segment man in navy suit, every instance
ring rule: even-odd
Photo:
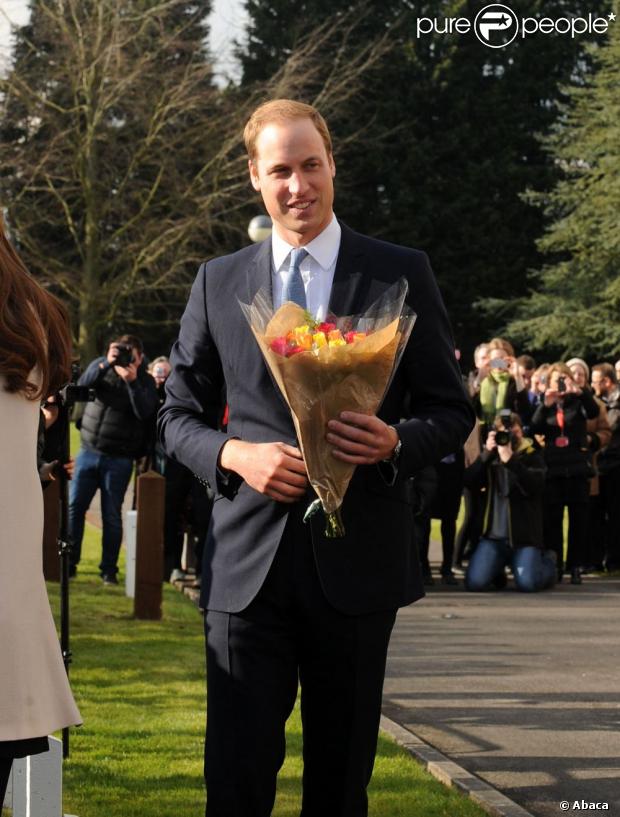
[[[332,210],[335,168],[328,126],[315,108],[289,100],[275,100],[258,107],[244,129],[251,183],[260,192],[275,227],[265,242],[200,266],[171,356],[173,370],[167,382],[167,399],[159,418],[160,434],[168,452],[216,490],[202,573],[202,605],[206,612],[208,702],[205,759],[208,817],[269,817],[273,808],[277,775],[285,754],[285,723],[301,686],[301,710],[304,733],[303,817],[364,817],[368,812],[367,794],[376,748],[387,647],[397,608],[423,596],[418,554],[412,543],[413,518],[409,498],[409,478],[421,468],[460,448],[474,421],[462,385],[447,317],[426,254],[358,235],[337,220]],[[290,297],[294,280],[304,305],[318,318],[361,313],[403,275],[409,281],[408,303],[419,317],[378,416],[344,412],[324,429],[334,456],[357,466],[342,507],[345,538],[326,539],[322,514],[303,524],[304,511],[313,498],[290,413],[271,377],[238,302],[250,303],[259,289],[270,287],[275,308]],[[230,409],[226,432],[218,429],[224,391]]]

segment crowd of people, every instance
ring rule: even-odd
[[[590,365],[580,358],[538,365],[531,355],[516,356],[510,342],[499,337],[475,348],[473,369],[463,379],[478,420],[464,448],[422,470],[412,481],[416,536],[426,586],[435,584],[428,557],[432,519],[440,520],[442,549],[441,584],[458,585],[457,572],[463,571],[467,590],[478,591],[503,588],[508,582],[507,568],[511,570],[517,590],[532,592],[550,587],[568,574],[573,584],[580,584],[584,573],[620,570],[620,361]],[[116,584],[122,531],[122,506],[135,462],[138,473],[151,467],[165,478],[164,571],[165,580],[188,579],[200,587],[200,566],[214,495],[188,468],[167,456],[155,432],[156,413],[165,400],[165,383],[172,369],[168,357],[160,356],[147,363],[140,338],[124,334],[110,343],[107,353],[89,364],[78,382],[93,389],[93,401],[86,404],[79,420],[81,447],[74,465],[67,466],[72,477],[70,495],[71,576],[76,574],[80,560],[85,514],[97,489],[101,491],[102,537],[101,579],[107,584]],[[196,573],[189,578],[181,563],[186,533]],[[568,536],[564,543],[564,508],[568,509]],[[48,400],[42,409],[47,424],[50,404]],[[226,423],[224,398],[221,424]],[[463,507],[461,526],[456,523]]]
[[[532,592],[550,587],[568,574],[572,584],[581,584],[583,573],[620,570],[620,386],[620,363],[599,362],[591,367],[577,356],[564,362],[537,364],[531,355],[516,356],[510,341],[496,338],[475,348],[473,369],[464,380],[477,415],[477,424],[464,447],[414,478],[414,502],[425,584],[434,584],[428,558],[431,518],[440,519],[443,554],[441,581],[445,584],[458,584],[454,568],[465,568],[465,587],[472,592],[503,588],[508,581],[506,567],[511,569],[517,589]],[[568,512],[568,535],[565,549],[564,524],[565,508]],[[456,529],[462,498],[464,510],[462,524]]]
[[[80,562],[86,514],[96,492],[100,491],[101,521],[102,525],[100,575],[104,585],[118,585],[118,563],[123,534],[122,519],[124,501],[132,476],[151,469],[165,478],[164,577],[171,581],[189,577],[182,567],[182,556],[186,532],[190,536],[195,573],[190,577],[195,586],[200,586],[200,567],[213,498],[213,494],[184,466],[167,456],[156,436],[156,413],[165,400],[165,383],[171,369],[167,356],[160,356],[147,363],[141,340],[134,335],[126,334],[116,338],[109,344],[106,354],[91,361],[79,379],[78,385],[91,393],[78,411],[76,424],[80,432],[80,449],[76,457],[64,466],[70,480],[69,510],[70,576],[75,577]],[[44,487],[55,477],[61,455],[53,425],[57,418],[56,395],[51,395],[42,403],[39,440],[39,475]]]

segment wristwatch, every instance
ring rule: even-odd
[[[402,440],[398,436],[398,440],[394,448],[390,457],[382,461],[389,463],[394,465],[398,462],[402,448]]]

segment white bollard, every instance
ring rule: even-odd
[[[137,510],[128,510],[125,515],[124,533],[126,554],[125,575],[125,592],[127,597],[131,598],[135,597],[136,557],[137,523]]]
[[[12,810],[12,817],[63,817],[62,806],[62,741],[49,736],[50,748],[48,752],[14,760],[4,805]]]

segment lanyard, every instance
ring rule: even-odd
[[[565,417],[563,405],[558,402],[556,412],[557,422],[560,429],[561,435],[564,436],[565,422]]]

